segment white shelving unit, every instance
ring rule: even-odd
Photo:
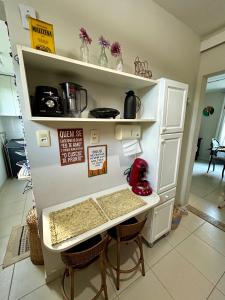
[[[112,123],[136,123],[134,122],[143,123],[149,123],[154,122],[157,120],[155,119],[115,119],[111,119],[93,118],[75,118],[57,117],[31,117],[31,121],[42,122],[84,122],[96,122],[103,123],[101,122]]]
[[[142,90],[149,90],[152,86],[156,85],[159,81],[145,78],[124,72],[120,72],[107,68],[69,58],[54,54],[52,54],[41,51],[23,46],[17,46],[18,53],[20,64],[20,68],[23,85],[23,93],[25,98],[27,118],[32,121],[41,122],[95,122],[100,122],[115,123],[119,122],[123,123],[138,122],[144,123],[155,122],[156,118],[146,113],[147,109],[145,109],[148,99],[144,98],[143,101],[144,109],[145,113],[136,119],[112,119],[86,118],[49,117],[44,117],[32,116],[30,101],[29,80],[29,74],[33,69],[36,72],[42,72],[44,76],[47,73],[64,79],[64,81],[68,81],[72,78],[79,82],[90,82],[104,86],[110,86],[117,89],[122,89],[124,93],[130,89],[141,91]],[[111,104],[104,104],[107,106],[113,105]],[[121,103],[121,108],[122,110],[123,103]]]

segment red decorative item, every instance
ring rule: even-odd
[[[146,173],[148,169],[148,165],[146,161],[140,158],[136,158],[132,166],[131,167],[130,173],[128,176],[128,182],[131,187],[132,185],[132,191],[136,194],[142,196],[146,196],[152,194],[152,189],[149,182],[148,181],[144,179],[146,175]]]

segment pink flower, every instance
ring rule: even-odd
[[[81,39],[86,42],[86,43],[91,44],[92,40],[89,36],[86,30],[85,28],[84,30],[83,26],[81,29],[80,27],[80,31],[79,35],[80,39]]]
[[[119,43],[120,42],[114,42],[113,44],[112,42],[111,48],[111,52],[112,56],[117,57],[121,54],[121,47]]]
[[[109,48],[110,46],[110,42],[107,40],[102,36],[101,35],[98,41],[99,44],[104,48]]]

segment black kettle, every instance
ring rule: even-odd
[[[126,93],[126,96],[124,104],[124,119],[134,119],[136,118],[136,114],[140,109],[141,105],[141,101],[139,97],[135,95],[134,91],[131,90]]]

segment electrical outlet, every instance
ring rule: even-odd
[[[50,136],[50,131],[48,130],[38,130],[40,131],[36,131],[37,141],[38,146],[41,147],[49,147],[51,145]]]
[[[99,143],[99,130],[95,129],[92,129],[91,131],[91,135],[90,144],[95,144]]]
[[[36,11],[31,7],[23,4],[19,4],[19,6],[21,17],[23,28],[27,29],[28,31],[29,29],[29,22],[28,17],[36,18]]]

